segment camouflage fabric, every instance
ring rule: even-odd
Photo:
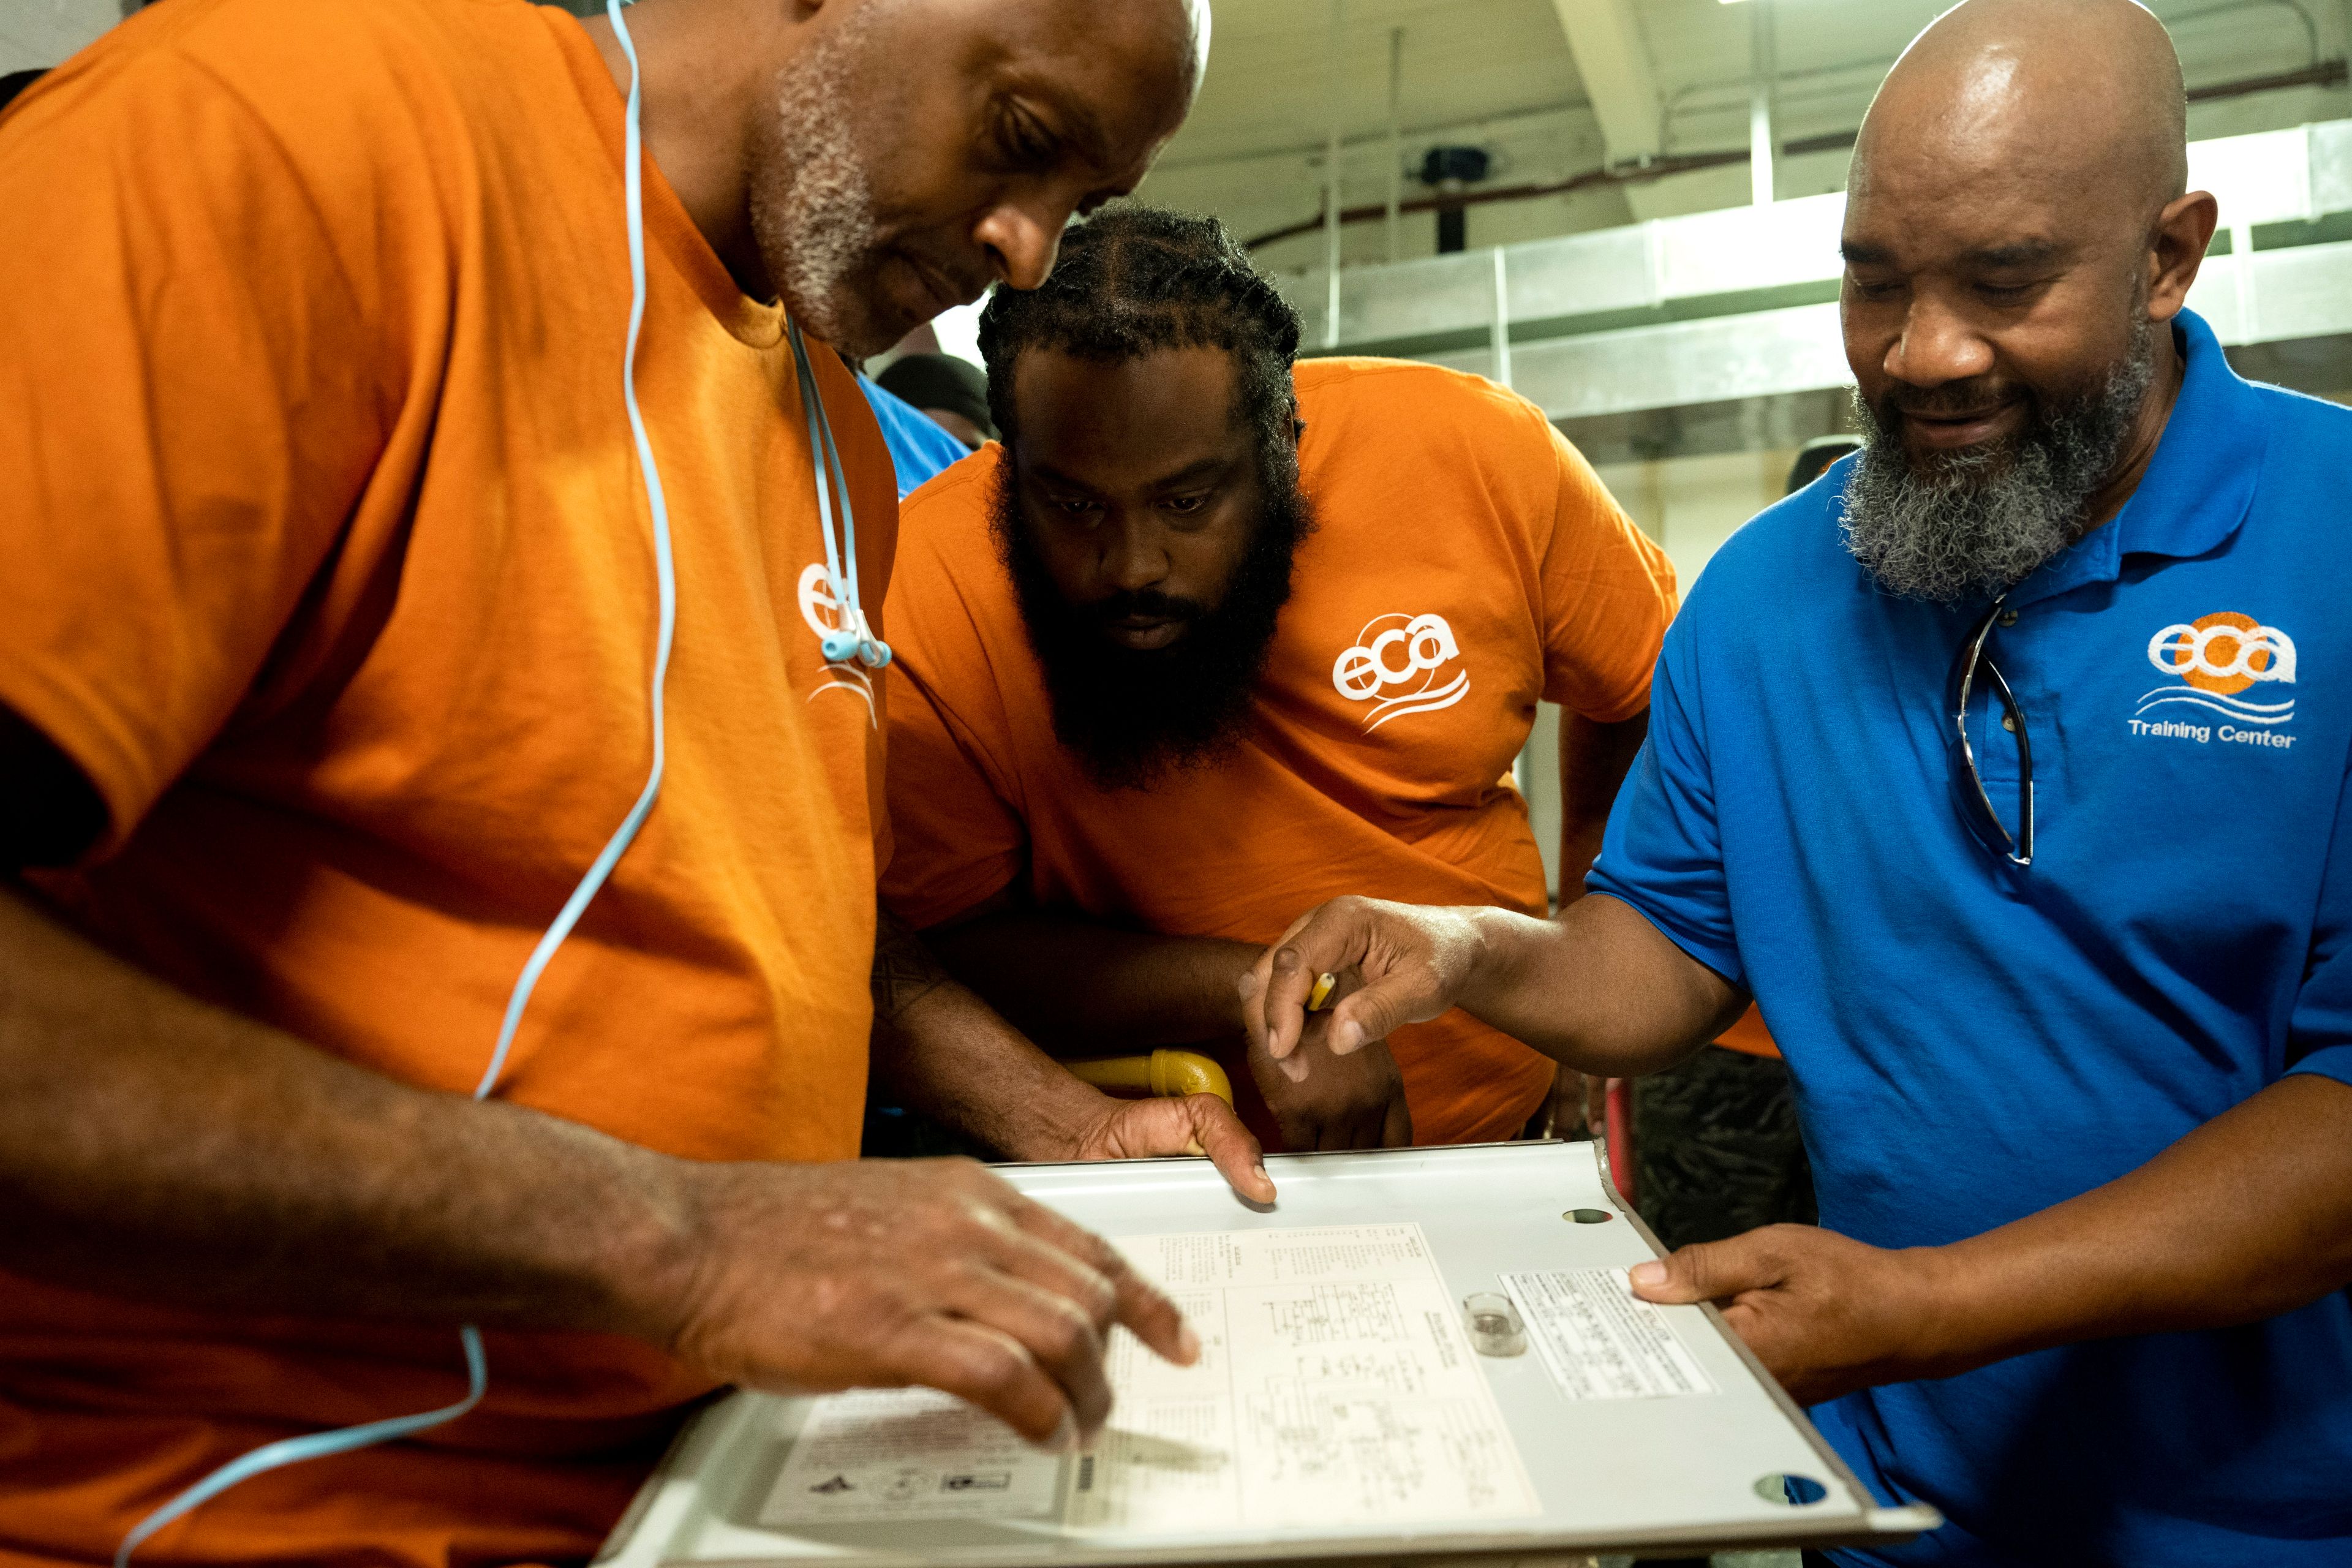
[[[1809,1165],[1801,1137],[1787,1068],[1782,1062],[1708,1046],[1674,1068],[1637,1080],[1633,1087],[1633,1142],[1639,1212],[1670,1248],[1724,1238],[1770,1223],[1819,1223]]]

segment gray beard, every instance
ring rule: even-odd
[[[1844,546],[1887,593],[1944,605],[2005,592],[2078,538],[2086,503],[2114,471],[2155,375],[2154,325],[2142,314],[2124,357],[2095,395],[2043,413],[2017,437],[1914,468],[1898,428],[1856,393],[1853,406],[1865,444],[1847,480],[1841,527]]]
[[[873,342],[872,313],[856,289],[856,280],[872,276],[877,221],[871,184],[850,130],[853,64],[878,5],[856,10],[841,27],[778,76],[774,113],[756,170],[750,205],[753,233],[772,286],[805,331],[855,358],[879,352],[891,344]]]

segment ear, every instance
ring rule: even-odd
[[[2147,308],[2151,319],[2166,322],[2177,315],[2198,275],[2218,220],[2218,203],[2211,194],[2199,190],[2174,199],[2162,209],[2153,226],[2147,260]]]

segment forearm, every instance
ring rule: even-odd
[[[946,970],[976,990],[1028,1035],[1054,1051],[1066,1055],[1115,1054],[1161,1046],[1181,1045],[1238,1034],[1237,986],[1262,948],[1210,938],[1171,937],[1125,931],[1076,916],[1008,909],[928,936]]]
[[[1199,1353],[1173,1304],[1130,1271],[1112,1248],[964,1161],[701,1163],[670,1159],[513,1106],[404,1089],[329,1058],[297,1040],[184,996],[79,942],[13,891],[0,890],[0,1269],[164,1301],[226,1310],[624,1332],[665,1348],[717,1382],[792,1392],[919,1384],[971,1400],[1037,1442],[1064,1428],[1097,1430],[1111,1403],[1100,1351],[1115,1321],[1180,1363]],[[1190,1117],[1260,1202],[1272,1199],[1245,1131]]]
[[[668,1300],[683,1288],[693,1201],[677,1163],[530,1110],[411,1089],[332,1058],[290,1036],[194,1000],[84,942],[21,895],[0,887],[0,1178],[11,1220],[0,1232],[0,1268],[112,1292],[207,1307],[614,1331],[662,1339]]]
[[[2289,1077],[2190,1132],[2141,1168],[2085,1194],[1929,1255],[1940,1306],[1921,1359],[1952,1372],[2057,1344],[2094,1338],[2228,1327],[2278,1315],[2352,1283],[2352,1087],[2314,1075]]]
[[[1671,1066],[1716,1035],[1744,1004],[1745,997],[1659,932],[1630,906],[1612,897],[1581,898],[1547,921],[1496,909],[1464,910],[1465,935],[1475,951],[1458,1002],[1465,1012],[1580,1072],[1601,1077],[1634,1077]]]
[[[908,1106],[1013,1159],[1058,1160],[1074,1158],[1085,1130],[1110,1109],[1108,1097],[1083,1083],[1034,1045],[977,994],[951,975],[901,921],[885,912],[878,926],[875,973],[874,1070]]]

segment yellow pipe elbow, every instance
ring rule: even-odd
[[[1198,1093],[1211,1093],[1233,1105],[1233,1092],[1228,1076],[1216,1061],[1197,1052],[1157,1048],[1149,1054],[1066,1062],[1073,1075],[1097,1088],[1144,1092],[1156,1097],[1171,1098]]]
[[[1219,1063],[1202,1054],[1181,1050],[1154,1049],[1149,1059],[1152,1093],[1161,1097],[1178,1097],[1199,1093],[1213,1094],[1232,1106],[1234,1099],[1228,1076]]]

